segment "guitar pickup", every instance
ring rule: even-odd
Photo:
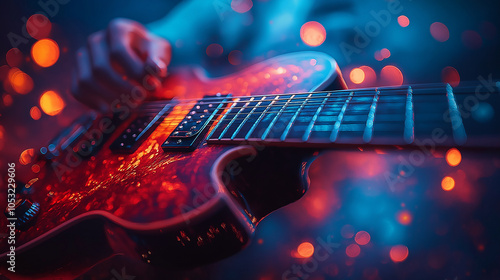
[[[208,124],[213,120],[217,113],[225,107],[227,99],[231,95],[221,95],[219,94],[215,96],[204,96],[198,103],[194,105],[190,111],[173,131],[162,145],[162,148],[166,151],[172,150],[179,151],[192,151],[201,141],[206,133],[207,133],[210,126]]]
[[[136,117],[118,137],[110,146],[110,150],[116,153],[121,153],[130,154],[136,151],[139,147],[159,125],[165,117],[171,111],[175,104],[172,100],[169,104],[165,105],[161,111],[155,115],[146,115],[142,114]]]

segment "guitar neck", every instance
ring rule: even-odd
[[[411,86],[325,92],[243,97],[232,101],[217,122],[207,140],[209,144],[224,144],[255,143],[262,145],[309,147],[333,147],[338,144],[359,145],[365,144],[386,145],[416,145],[490,147],[499,147],[500,140],[499,97],[497,85],[452,88],[449,84],[439,86]]]

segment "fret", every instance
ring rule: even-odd
[[[345,101],[338,116],[333,128],[332,132],[330,136],[330,140],[331,142],[335,142],[337,140],[338,134],[340,130],[340,127],[342,123],[344,116],[350,101],[352,98],[354,94],[353,90],[349,95],[347,99]]]
[[[249,118],[262,103],[266,98],[265,96],[260,99],[260,100],[251,110],[242,121],[234,132],[231,137],[231,141],[235,139],[237,134],[241,131],[242,127],[245,125]],[[253,101],[253,98],[252,99]]]
[[[377,103],[380,95],[380,91],[376,89],[376,92],[373,98],[373,101],[371,107],[370,105],[370,110],[368,114],[368,119],[367,119],[365,128],[363,136],[363,141],[366,143],[370,142],[372,138],[373,134],[373,127],[375,118],[375,114],[377,106]]]
[[[254,99],[253,97],[249,100],[250,102],[246,102],[238,111],[232,118],[228,125],[227,125],[219,136],[218,138],[219,140],[222,139],[225,134],[241,113],[242,111],[246,109],[248,105]]]
[[[404,131],[404,138],[405,142],[409,144],[413,143],[414,139],[414,127],[413,96],[413,91],[411,87],[408,87],[406,102],[405,118]]]
[[[320,105],[316,111],[307,128],[302,139],[304,142],[308,141],[314,125],[321,111],[325,105],[331,94],[332,93],[328,93],[326,97],[324,98],[322,103]]]
[[[449,110],[452,127],[454,140],[458,144],[465,144],[467,137],[464,126],[463,125],[462,118],[457,106],[452,87],[447,83],[446,87],[448,103]]]
[[[377,90],[304,93],[283,95],[277,95],[270,97],[259,96],[252,99],[245,97],[230,107],[213,129],[214,133],[208,140],[208,144],[232,144],[257,142],[266,145],[328,148],[329,143],[334,148],[337,144],[360,145],[368,143],[372,145],[415,145],[428,139],[437,133],[443,136],[437,144],[446,146],[460,144],[476,147],[498,147],[500,136],[500,130],[493,131],[498,121],[497,114],[488,113],[498,111],[500,95],[485,86],[477,104],[470,101],[475,89],[473,85],[456,89],[448,85],[437,87],[423,87],[418,85]],[[473,109],[467,110],[466,106],[473,107]]]
[[[244,140],[248,140],[262,119],[268,111],[270,107],[274,106],[273,105],[279,97],[280,96],[276,96],[271,102],[264,110],[259,116],[248,132],[245,136]]]
[[[233,103],[226,112],[226,113],[223,114],[221,118],[213,129],[212,131],[207,138],[209,138],[210,140],[211,137],[216,135],[216,132],[219,132],[219,129],[224,127],[222,125],[226,118],[232,111],[234,107],[238,104],[237,101],[241,99],[237,98],[235,102],[234,100]]]
[[[268,126],[264,132],[261,137],[261,141],[262,139],[264,141],[265,139],[269,134],[271,130],[276,123],[279,118],[283,113],[285,109],[290,103],[295,96],[296,95],[292,95],[281,108]]]
[[[280,138],[281,141],[285,141],[286,138],[295,120],[309,98],[313,95],[311,94],[309,94],[304,100],[289,122]]]

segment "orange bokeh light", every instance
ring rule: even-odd
[[[319,46],[325,41],[326,37],[326,31],[322,24],[318,22],[314,21],[310,21],[303,24],[300,30],[300,36],[303,42],[307,45],[315,47]]]
[[[41,14],[35,14],[31,16],[30,17],[26,23],[26,29],[29,35],[34,38],[38,40],[43,39],[48,37],[51,31],[52,24],[51,23],[49,19],[45,16]]]
[[[300,244],[297,249],[297,252],[300,256],[304,258],[308,258],[312,256],[314,252],[314,246],[310,243],[308,242],[304,242]]]
[[[433,22],[435,23],[431,24],[430,29],[431,34],[434,39],[440,42],[444,42],[448,40],[449,38],[449,31],[446,25],[440,22]]]
[[[30,116],[35,120],[37,120],[41,118],[41,112],[39,108],[37,106],[33,106],[30,110]]]
[[[365,245],[369,243],[371,238],[369,233],[365,231],[359,231],[355,236],[355,241],[360,245]]]
[[[53,65],[57,62],[60,53],[59,48],[56,42],[50,39],[41,39],[32,46],[31,53],[33,59],[39,66],[44,67],[49,67]]]
[[[448,176],[447,176],[443,178],[441,184],[443,190],[447,191],[451,191],[455,186],[455,181],[452,177]]]
[[[350,78],[353,83],[357,84],[361,84],[365,79],[365,74],[363,70],[359,68],[355,68],[351,70],[350,74]]]
[[[385,85],[392,86],[398,86],[402,85],[404,80],[403,75],[400,69],[395,66],[391,65],[386,65],[381,71],[381,77],[385,84]]]
[[[390,251],[390,257],[393,262],[401,262],[405,260],[408,256],[409,255],[409,251],[407,247],[403,245],[396,245],[392,247]]]
[[[351,244],[347,246],[346,251],[346,255],[349,257],[354,258],[358,256],[359,256],[360,252],[360,247],[356,244]]]
[[[409,26],[410,22],[408,17],[404,15],[402,15],[397,18],[399,19],[397,19],[400,26],[405,27]]]
[[[26,165],[32,162],[34,155],[34,150],[32,147],[31,149],[27,149],[22,152],[19,158],[19,162],[23,165]]]
[[[460,163],[462,159],[462,156],[459,150],[455,148],[452,148],[448,150],[446,154],[446,159],[447,163],[451,166],[458,166]]]
[[[40,98],[39,102],[40,106],[44,113],[48,115],[53,116],[58,114],[63,110],[65,106],[65,102],[64,101],[56,92],[52,91],[45,91]]]
[[[25,94],[30,92],[33,88],[33,81],[31,77],[27,74],[17,68],[11,68],[8,74],[9,81],[12,88],[15,91],[20,94]]]
[[[405,210],[402,211],[401,211],[397,214],[397,218],[398,222],[402,224],[403,225],[408,225],[412,222],[413,218],[410,212]]]
[[[458,72],[454,67],[448,66],[443,69],[441,73],[443,83],[449,83],[451,86],[456,87],[459,85],[460,81],[460,76]]]

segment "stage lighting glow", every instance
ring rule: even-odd
[[[413,220],[412,216],[410,212],[406,210],[402,210],[404,211],[400,211],[397,215],[397,219],[400,224],[405,225],[409,225],[412,221]]]
[[[326,31],[322,24],[318,22],[314,21],[310,21],[303,24],[300,30],[300,35],[303,42],[307,45],[314,47],[320,46],[325,40],[326,38]]]
[[[393,262],[401,262],[405,260],[408,256],[409,255],[409,251],[407,247],[404,245],[396,245],[392,247],[390,251],[390,257]]]
[[[462,156],[459,150],[455,148],[452,148],[448,150],[446,154],[446,159],[447,163],[451,166],[458,166],[460,163],[462,159]]]
[[[402,15],[398,17],[398,22],[400,26],[405,27],[409,26],[410,22],[408,17],[404,15]]]
[[[12,88],[16,92],[20,94],[26,94],[30,92],[33,88],[33,81],[31,77],[27,74],[17,68],[11,68],[8,75],[9,81]]]
[[[249,11],[252,8],[253,4],[252,0],[232,0],[231,3],[231,7],[235,12],[240,13],[245,13]]]
[[[206,49],[206,54],[210,57],[219,57],[223,52],[223,48],[220,44],[214,43],[212,44],[210,44]]]
[[[449,31],[446,25],[440,22],[433,22],[435,23],[431,24],[430,29],[431,34],[434,39],[440,42],[444,42],[448,40],[449,38]]]
[[[359,256],[360,252],[360,247],[356,244],[351,244],[347,246],[346,251],[346,255],[349,257],[354,258],[358,256]]]
[[[452,177],[448,176],[447,176],[443,178],[441,183],[442,189],[446,191],[450,191],[454,189],[455,185],[455,181]]]
[[[54,116],[58,114],[63,110],[65,106],[65,102],[64,101],[56,92],[52,91],[47,91],[42,94],[42,95],[39,100],[40,106],[44,113],[48,114],[46,115]]]
[[[26,28],[29,35],[34,38],[38,40],[46,38],[50,35],[52,25],[49,19],[45,16],[41,14],[34,14],[27,20],[26,24]]]
[[[23,61],[23,55],[19,49],[15,48],[11,48],[6,54],[6,60],[9,66],[12,67],[20,67]]]
[[[384,82],[385,85],[390,86],[399,86],[403,84],[403,79],[404,81],[403,75],[400,69],[395,66],[391,65],[386,65],[381,71],[381,77]]]
[[[449,83],[451,86],[456,87],[459,85],[460,81],[460,76],[458,72],[454,67],[448,66],[443,69],[441,73],[443,83]]]
[[[35,120],[37,120],[41,118],[41,112],[39,108],[37,106],[33,106],[30,110],[30,116]]]
[[[312,256],[314,252],[314,246],[309,242],[303,242],[298,246],[297,251],[300,256],[304,258],[308,258]]]
[[[368,232],[364,231],[359,231],[355,236],[355,240],[357,244],[361,245],[365,245],[369,243],[371,238],[370,234]]]
[[[53,65],[57,62],[60,53],[59,48],[56,42],[50,39],[43,39],[38,41],[32,46],[31,53],[32,57],[36,64],[42,67],[49,67]]]
[[[365,74],[363,70],[359,68],[354,68],[350,73],[350,78],[353,83],[357,84],[361,84],[365,79]]]

